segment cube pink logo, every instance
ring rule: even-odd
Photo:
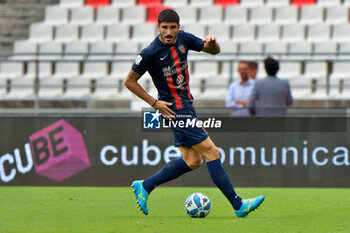
[[[29,136],[35,169],[38,174],[58,182],[62,181],[91,166],[84,140],[82,134],[75,128],[63,119],[62,119],[49,126]]]

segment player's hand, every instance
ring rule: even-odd
[[[165,102],[167,101],[158,100],[154,106],[154,108],[158,110],[162,113],[163,117],[169,120],[171,120],[175,119],[175,117],[176,113],[171,109],[168,107],[174,105],[171,103]]]
[[[207,35],[203,40],[203,42],[209,45],[209,46],[213,46],[216,45],[217,41],[216,37],[211,35]]]

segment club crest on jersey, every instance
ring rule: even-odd
[[[186,51],[186,50],[183,45],[181,45],[177,48],[183,53],[187,52]]]
[[[182,84],[184,80],[184,76],[183,75],[179,75],[176,80],[176,81],[178,85]]]

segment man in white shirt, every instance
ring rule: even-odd
[[[231,109],[230,116],[250,116],[247,106],[248,101],[252,91],[255,81],[249,78],[249,63],[246,61],[240,61],[238,67],[238,71],[240,75],[241,80],[231,83],[228,90],[226,97],[226,107]]]

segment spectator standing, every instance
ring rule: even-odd
[[[252,115],[263,116],[282,116],[286,115],[287,111],[287,107],[292,105],[293,101],[289,82],[276,77],[276,75],[279,69],[279,61],[269,57],[264,60],[265,71],[269,75],[265,78],[256,81],[249,100],[248,105],[249,110]]]

